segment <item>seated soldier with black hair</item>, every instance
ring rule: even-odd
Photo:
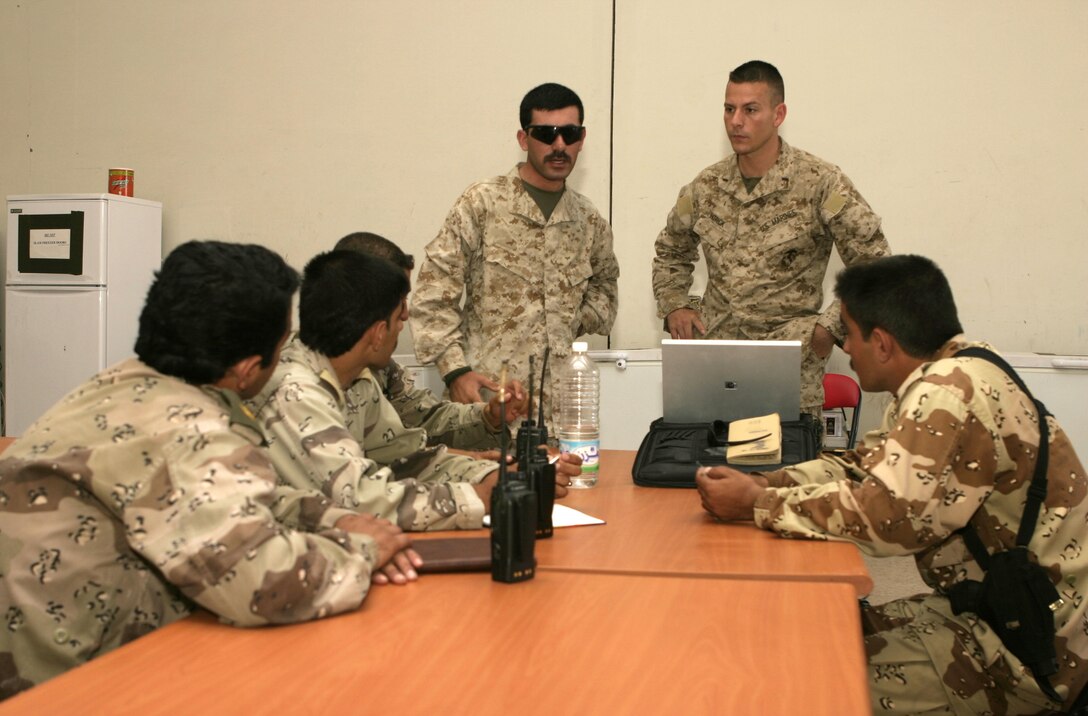
[[[261,246],[191,241],[169,253],[148,293],[141,316],[135,357],[110,367],[70,392],[0,456],[0,608],[7,622],[0,632],[0,699],[17,693],[185,616],[199,606],[238,626],[295,623],[357,609],[373,581],[407,582],[420,562],[402,531],[386,521],[339,508],[316,490],[284,487],[262,448],[261,431],[240,401],[258,392],[271,375],[290,326],[291,302],[299,277],[279,256]]]
[[[408,280],[402,270],[387,260],[349,250],[339,250],[317,255],[305,268],[299,306],[300,330],[285,347],[272,379],[250,403],[269,443],[270,454],[282,478],[294,486],[318,488],[340,506],[392,520],[408,531],[480,528],[498,473],[496,462],[450,453],[445,445],[430,445],[426,429],[405,426],[374,374],[389,364],[407,313]],[[568,456],[557,464],[557,494],[563,494],[571,476],[581,472],[577,456]]]
[[[441,399],[428,389],[417,387],[412,379],[394,359],[390,359],[386,367],[371,371],[385,397],[396,411],[405,427],[426,429],[429,445],[445,444],[455,452],[470,451],[464,453],[487,459],[497,459],[497,449],[502,431],[502,410],[499,403],[501,397],[497,392],[488,403],[465,404]],[[370,232],[355,232],[344,237],[336,243],[334,250],[348,250],[379,257],[391,262],[403,271],[411,284],[411,273],[415,265],[414,257],[386,238]],[[511,420],[524,414],[528,408],[526,394],[520,382],[511,380],[506,389],[505,399],[507,414]]]
[[[844,347],[865,391],[889,391],[893,396],[880,429],[866,435],[862,446],[841,456],[825,452],[821,458],[762,475],[749,475],[727,468],[699,468],[696,479],[705,510],[722,520],[749,520],[784,537],[845,540],[876,556],[914,555],[919,571],[933,592],[872,607],[863,603],[862,620],[869,665],[869,685],[874,713],[1043,714],[1072,703],[1088,682],[1087,588],[1088,554],[1083,548],[1088,510],[1088,479],[1067,435],[1052,416],[1042,416],[1031,398],[1002,367],[981,356],[960,354],[986,345],[965,341],[949,284],[937,265],[924,257],[903,255],[852,265],[838,274],[836,289],[847,334]],[[982,617],[987,608],[964,610],[960,597],[965,581],[981,582],[1015,546],[1040,451],[1042,424],[1048,433],[1047,487],[1027,544],[1028,559],[1041,565],[1057,593],[1054,598],[1025,600],[1017,615],[1053,614],[1054,643],[1034,644],[1057,658],[1025,664]],[[978,534],[988,567],[979,566],[968,531]]]

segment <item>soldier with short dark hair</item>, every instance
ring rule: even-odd
[[[417,387],[414,380],[392,357],[386,366],[370,371],[386,399],[390,403],[406,428],[421,428],[426,430],[428,445],[444,444],[453,451],[484,459],[498,460],[498,449],[501,433],[501,409],[497,392],[487,404],[481,403],[466,404],[441,399],[428,389]],[[334,250],[349,250],[385,259],[402,269],[410,285],[414,259],[388,238],[370,232],[355,232],[340,239],[335,245]],[[506,399],[513,406],[526,395],[519,381],[509,381]]]
[[[260,246],[191,241],[170,252],[150,289],[141,316],[135,357],[110,367],[70,392],[0,456],[0,615],[0,698],[10,696],[182,617],[199,605],[236,626],[295,623],[358,608],[372,580],[406,582],[420,562],[399,527],[337,507],[317,491],[277,487],[277,474],[262,449],[261,431],[240,401],[255,394],[269,378],[290,327],[290,304],[299,279],[278,255]]]
[[[444,444],[432,444],[427,429],[406,426],[386,397],[375,373],[389,365],[406,315],[409,283],[403,271],[387,260],[352,250],[337,250],[315,256],[306,266],[300,295],[298,336],[288,341],[272,379],[250,403],[269,442],[269,452],[282,480],[297,487],[319,489],[339,506],[395,521],[406,531],[480,528],[497,476],[497,462],[450,452]],[[465,422],[457,413],[448,413],[446,426],[430,423],[437,432],[460,432],[467,441],[471,436],[501,429],[505,416],[486,417],[485,406],[475,406],[479,419]],[[524,412],[527,398],[511,399],[495,408],[507,411],[505,422]],[[566,484],[571,474],[580,473],[580,463],[567,460],[559,463],[556,477]]]
[[[773,64],[752,60],[731,71],[725,92],[724,123],[734,154],[702,171],[691,183],[683,187],[655,244],[652,281],[659,314],[673,339],[792,340],[802,341],[801,408],[822,422],[824,365],[834,346],[844,335],[835,303],[821,311],[824,277],[833,247],[846,265],[890,253],[879,219],[840,168],[787,144],[778,134],[786,115],[784,81]],[[696,308],[688,299],[700,248],[707,266],[707,287]]]
[[[848,267],[838,275],[836,290],[847,335],[844,347],[865,391],[888,391],[894,396],[880,429],[866,435],[862,446],[839,456],[826,452],[818,459],[762,475],[747,475],[728,468],[699,468],[696,480],[705,509],[722,520],[749,520],[784,537],[850,541],[873,556],[913,555],[922,577],[933,592],[862,609],[873,713],[1043,714],[1063,706],[1046,695],[1041,684],[1049,683],[1067,707],[1088,683],[1088,586],[1088,554],[1082,548],[1088,516],[1088,478],[1066,434],[1052,416],[1044,417],[1049,434],[1046,491],[1027,548],[1061,599],[1036,605],[1054,611],[1056,672],[1040,681],[976,611],[952,608],[966,579],[981,582],[986,575],[964,537],[966,529],[976,533],[989,557],[1014,549],[1039,454],[1040,414],[1032,400],[1004,369],[984,358],[956,354],[974,344],[964,338],[950,287],[935,263],[918,256],[892,256]]]
[[[426,248],[412,305],[411,323],[416,355],[423,364],[436,364],[453,400],[469,404],[483,400],[481,390],[497,391],[496,380],[502,360],[509,360],[510,377],[524,383],[528,378],[528,358],[535,355],[538,367],[547,348],[552,349],[543,392],[544,418],[552,438],[556,435],[558,371],[553,369],[570,353],[572,342],[582,334],[608,334],[616,317],[618,265],[612,246],[612,229],[588,199],[567,186],[566,179],[573,170],[586,136],[583,105],[576,93],[561,85],[549,82],[528,92],[520,104],[517,139],[527,158],[508,174],[472,184],[457,200],[435,239]]]

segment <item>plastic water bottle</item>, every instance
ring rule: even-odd
[[[586,342],[573,342],[571,356],[563,367],[560,377],[560,414],[557,432],[561,451],[577,454],[582,458],[582,474],[572,480],[572,488],[587,488],[596,486],[598,478],[600,437],[599,416],[599,393],[600,371],[587,354],[588,346]]]

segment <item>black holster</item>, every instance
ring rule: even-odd
[[[983,582],[968,580],[954,585],[948,592],[953,613],[971,612],[978,615],[992,628],[1006,648],[1030,669],[1043,690],[1049,697],[1062,701],[1050,686],[1047,678],[1058,672],[1055,644],[1054,612],[1063,602],[1043,567],[1031,559],[1029,551],[1022,546],[991,554]]]

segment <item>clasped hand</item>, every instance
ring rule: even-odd
[[[351,532],[365,534],[374,539],[378,547],[378,563],[371,577],[373,584],[386,584],[391,583],[401,585],[418,579],[417,568],[423,564],[422,558],[411,546],[411,540],[400,527],[387,520],[366,514],[355,514],[342,517],[335,523],[336,528]]]
[[[755,502],[767,487],[765,478],[752,476],[734,469],[723,467],[700,467],[696,472],[696,484],[704,509],[713,516],[722,521],[740,521],[753,519]]]

